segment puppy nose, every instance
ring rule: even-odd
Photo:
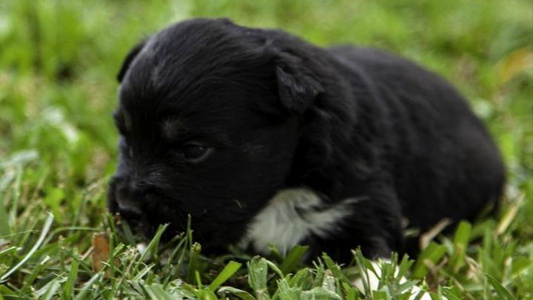
[[[137,219],[141,217],[142,213],[142,204],[138,196],[136,196],[135,189],[125,184],[118,187],[116,191],[116,201],[118,205],[118,209],[121,216],[131,219]]]

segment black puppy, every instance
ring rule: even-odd
[[[172,235],[185,229],[190,213],[195,237],[208,252],[224,251],[230,245],[250,248],[254,252],[267,253],[269,244],[275,244],[282,252],[297,244],[309,244],[314,255],[326,252],[339,261],[350,261],[352,249],[359,246],[367,257],[388,257],[391,251],[405,252],[404,225],[426,231],[441,220],[472,220],[487,204],[495,205],[502,191],[504,172],[499,152],[480,121],[474,116],[464,99],[443,79],[411,62],[380,51],[350,47],[318,48],[281,31],[245,28],[224,20],[195,19],[170,26],[135,47],[127,57],[118,76],[121,85],[119,95],[120,101],[115,117],[120,134],[120,154],[117,171],[110,185],[109,210],[120,214],[140,233],[150,237],[159,224],[170,223],[167,233]]]

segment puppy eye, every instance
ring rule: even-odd
[[[195,143],[189,143],[184,145],[182,149],[183,157],[187,160],[191,162],[196,163],[202,161],[209,156],[210,153],[212,152],[213,148],[203,145]]]

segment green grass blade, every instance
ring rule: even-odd
[[[345,295],[345,299],[348,300],[359,300],[359,291],[351,284],[345,282],[342,284]]]
[[[508,289],[507,289],[496,279],[488,274],[486,274],[486,276],[489,282],[495,290],[498,295],[499,299],[506,300],[517,300],[511,293]]]
[[[218,294],[230,294],[235,296],[243,300],[256,300],[256,298],[254,297],[249,293],[245,291],[232,287],[222,287],[218,290]]]
[[[309,247],[305,246],[297,245],[291,249],[283,261],[280,267],[280,269],[283,274],[287,274],[295,270],[302,262],[304,256],[308,250]]]
[[[409,259],[408,255],[404,255],[401,261],[398,265],[397,277],[401,277],[406,276],[411,267],[414,263],[414,261]]]
[[[284,276],[284,275],[277,265],[274,263],[270,261],[265,259],[266,264],[268,265],[270,269],[271,269],[281,278],[285,277]]]
[[[93,286],[96,282],[100,280],[103,275],[103,273],[97,273],[87,282],[86,282],[84,286],[76,296],[74,299],[75,300],[80,300],[85,299],[86,295],[90,295],[88,294],[93,290]]]
[[[68,277],[63,287],[62,299],[72,299],[73,297],[73,291],[76,284],[78,273],[79,262],[77,259],[73,259],[70,268],[69,272]],[[78,254],[76,250],[74,254],[73,252],[73,256],[78,256]]]
[[[176,295],[173,295],[165,291],[161,285],[157,284],[153,284],[151,285],[147,285],[143,286],[144,289],[151,299],[156,300],[178,300],[183,299],[183,298]]]
[[[45,239],[50,229],[53,222],[54,216],[50,213],[48,213],[48,216],[43,226],[43,229],[39,238],[32,248],[31,249],[23,259],[16,265],[0,277],[0,281],[2,281],[6,279],[25,263],[28,259],[29,260],[41,245]]]
[[[39,296],[40,294],[39,299],[45,300],[49,300],[52,299],[57,292],[61,285],[60,279],[54,279],[39,290],[37,293]]]
[[[268,267],[267,260],[261,257],[257,256],[251,259],[248,263],[248,268],[249,274],[248,283],[255,293],[258,299],[270,299],[267,288],[268,272]]]
[[[9,217],[7,212],[3,204],[3,203],[0,202],[0,238],[3,237],[7,236],[10,234]],[[0,199],[3,199],[3,197],[0,197]]]
[[[420,279],[424,277],[428,272],[430,267],[437,264],[438,261],[443,257],[446,252],[447,248],[432,241],[425,250],[421,254],[416,261],[412,276],[412,277],[416,279]]]
[[[168,224],[164,224],[159,226],[155,234],[149,243],[146,247],[146,248],[141,254],[139,261],[143,261],[147,256],[151,254],[153,255],[157,255],[160,242],[162,236],[164,232],[168,226]]]
[[[242,264],[234,261],[230,261],[212,282],[209,286],[208,288],[209,290],[214,292],[217,288],[225,282],[232,276],[241,268]]]
[[[199,243],[195,243],[190,247],[189,254],[189,259],[187,269],[187,274],[186,278],[188,282],[194,282],[197,278],[196,274],[198,273],[202,273],[204,266],[201,260],[202,260],[200,253],[201,253],[201,246]]]
[[[10,289],[5,285],[1,282],[0,283],[0,298],[2,295],[8,297],[8,299],[14,299],[19,298],[19,297],[16,292],[15,292]],[[0,299],[2,299],[1,297]]]
[[[454,272],[456,272],[465,264],[465,260],[466,252],[470,238],[471,232],[472,227],[470,223],[466,222],[461,222],[458,227],[455,234],[453,243],[454,245],[453,253],[450,259],[450,263],[449,264]]]
[[[346,276],[342,271],[339,265],[333,261],[330,257],[323,253],[322,258],[327,267],[332,273],[335,277],[340,279],[344,281],[349,281]]]

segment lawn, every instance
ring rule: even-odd
[[[212,299],[227,297],[233,299],[406,299],[413,283],[430,290],[435,299],[533,299],[533,3],[522,0],[457,0],[443,1],[375,0],[281,0],[259,1],[231,0],[166,1],[87,0],[83,1],[51,0],[5,0],[0,2],[0,299],[174,299],[189,298]],[[380,290],[359,292],[349,283],[372,267],[358,252],[354,252],[355,265],[339,267],[325,256],[312,266],[300,266],[298,262],[305,248],[296,247],[285,259],[274,255],[267,259],[239,253],[210,259],[201,256],[201,246],[193,242],[194,233],[176,239],[177,246],[160,245],[157,235],[142,254],[130,243],[132,235],[115,233],[112,217],[107,214],[105,202],[107,183],[114,170],[117,134],[110,115],[116,103],[117,84],[115,76],[126,53],[138,40],[172,22],[199,16],[206,17],[229,17],[243,25],[281,28],[320,45],[350,43],[381,48],[410,58],[441,74],[456,86],[469,100],[476,113],[485,121],[502,151],[507,167],[508,183],[500,212],[495,218],[481,220],[473,224],[463,223],[454,236],[434,238],[418,259],[399,258],[383,265]],[[399,265],[400,274],[394,274],[393,265]]]

